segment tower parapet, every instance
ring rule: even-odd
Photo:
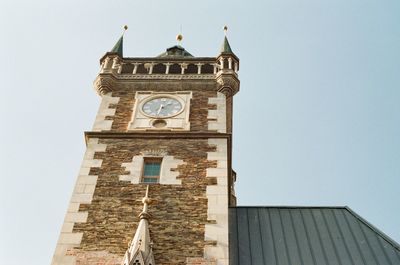
[[[217,80],[221,85],[221,90],[225,91],[228,84],[231,89],[232,95],[236,93],[239,89],[238,70],[239,72],[239,60],[233,52],[227,52],[221,51],[218,57],[195,57],[178,44],[169,48],[163,53],[155,57],[144,57],[140,58],[134,57],[122,57],[122,52],[117,52],[118,48],[114,48],[112,52],[107,53],[100,59],[100,72],[94,83],[94,87],[101,96],[113,90],[114,82],[135,80]],[[234,85],[227,82],[227,77],[234,78]],[[229,44],[226,36],[224,42]],[[117,44],[122,42],[122,36]]]

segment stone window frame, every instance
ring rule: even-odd
[[[186,164],[183,160],[176,158],[168,153],[162,149],[156,149],[152,150],[146,150],[142,152],[137,155],[133,156],[131,162],[126,163],[122,163],[122,167],[129,171],[129,174],[119,176],[119,181],[129,181],[133,184],[149,184],[142,181],[143,172],[144,168],[144,163],[145,159],[157,159],[157,158],[161,160],[159,182],[157,183],[153,183],[151,184],[174,185],[181,185],[181,179],[178,179],[179,172],[175,170],[179,165]]]

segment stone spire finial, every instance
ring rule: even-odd
[[[147,185],[145,197],[143,197],[142,201],[143,205],[143,209],[139,216],[141,220],[142,219],[146,219],[146,220],[150,217],[147,211],[148,211],[148,205],[150,202],[150,200],[148,196],[149,189],[149,185]]]
[[[150,200],[148,196],[149,192],[149,184],[146,189],[146,193],[144,198],[142,199],[143,205],[143,209],[139,216],[140,220],[135,234],[133,239],[129,247],[124,256],[123,265],[130,265],[134,264],[141,265],[155,265],[153,253],[152,249],[153,245],[150,239],[150,235],[148,225],[148,219],[150,218],[150,214],[148,212],[148,207]]]

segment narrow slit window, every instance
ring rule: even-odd
[[[144,165],[142,182],[145,183],[159,183],[161,164],[161,159],[145,159],[144,161]]]

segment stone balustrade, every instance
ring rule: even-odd
[[[154,74],[161,75],[183,75],[188,74],[192,75],[211,74],[215,75],[222,71],[231,73],[237,75],[239,68],[239,61],[228,56],[224,57],[220,56],[219,59],[199,61],[162,61],[158,60],[150,61],[137,61],[130,59],[122,59],[117,56],[112,57],[108,56],[102,61],[100,73],[110,73],[126,75],[150,75]]]

